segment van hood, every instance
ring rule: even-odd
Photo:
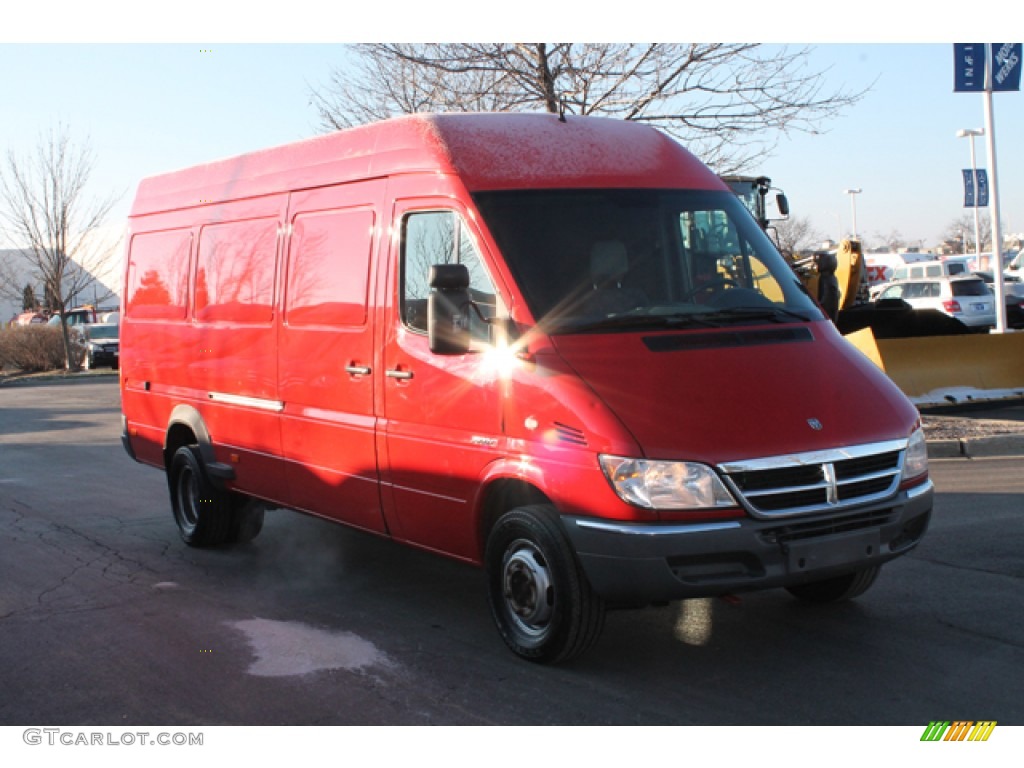
[[[883,372],[840,336],[832,324],[825,320],[796,325],[765,327],[740,326],[706,331],[556,335],[552,340],[559,354],[596,393],[635,438],[646,458],[700,461],[712,464],[906,438],[919,418],[916,409]]]

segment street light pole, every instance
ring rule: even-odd
[[[975,188],[974,193],[973,206],[975,233],[975,248],[977,268],[981,269],[980,258],[980,228],[978,204],[977,171],[974,138],[985,134],[984,129],[962,129],[957,131],[956,136],[960,138],[969,137],[970,143],[972,182]]]
[[[843,191],[851,196],[852,214],[852,230],[851,239],[857,240],[857,232],[856,201],[856,195],[862,193],[862,188],[850,188]]]

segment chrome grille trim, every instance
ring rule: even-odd
[[[908,440],[895,440],[812,452],[723,463],[717,466],[727,485],[751,516],[771,519],[824,512],[834,512],[869,503],[883,501],[894,496],[899,487]]]

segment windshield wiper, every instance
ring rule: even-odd
[[[717,321],[722,322],[756,320],[769,320],[780,323],[793,322],[793,321],[808,322],[812,318],[802,313],[782,307],[774,307],[737,307],[720,309],[709,313],[709,317]]]

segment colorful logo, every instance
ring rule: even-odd
[[[931,721],[921,737],[920,741],[987,741],[996,725],[997,721]]]

